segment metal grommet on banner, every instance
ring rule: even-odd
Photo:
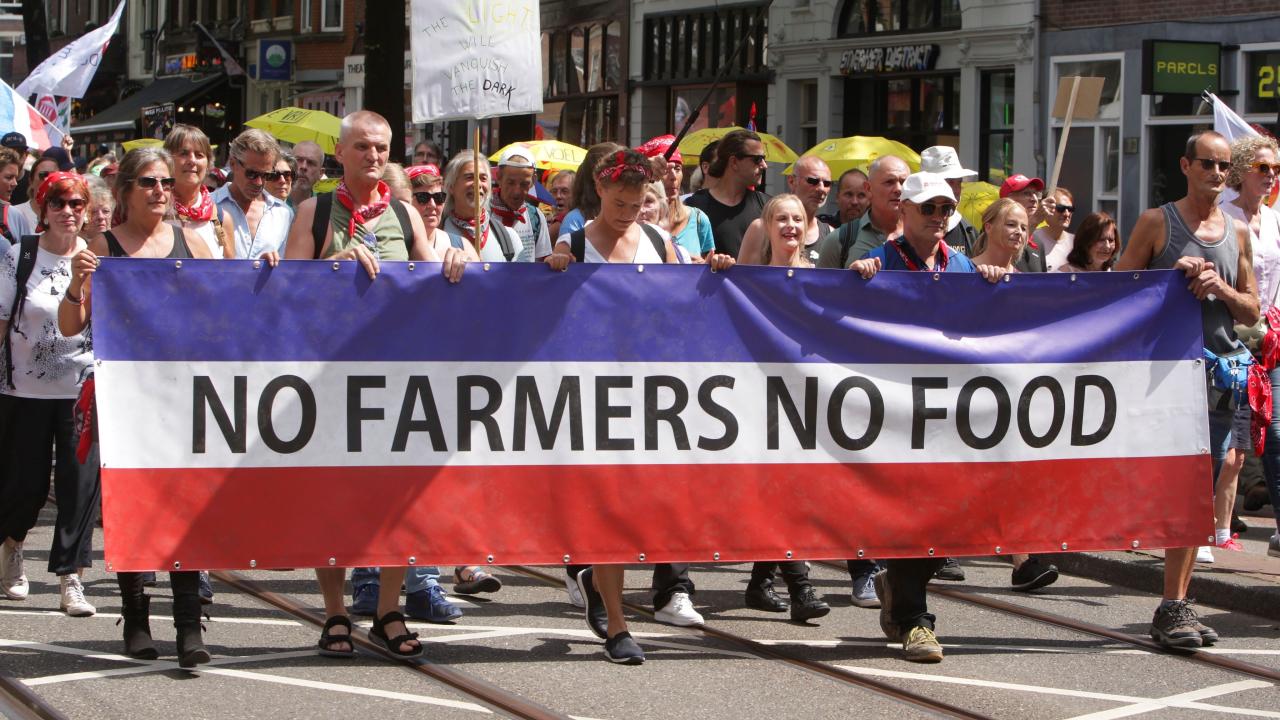
[[[1006,274],[1003,279],[1004,282],[1008,283],[1012,281],[1012,275]]]
[[[330,557],[329,559],[328,557],[328,566],[332,566],[336,565],[336,560],[334,557]]]
[[[1077,275],[1073,273],[1074,274],[1071,274],[1070,279],[1073,283],[1074,282],[1077,280]]]
[[[1133,279],[1138,280],[1140,277],[1139,273],[1136,273],[1136,271],[1133,275]]]
[[[570,563],[570,555],[566,553],[563,557],[563,563],[567,564]]]
[[[645,553],[639,553],[638,556],[638,561],[640,562],[644,562],[646,558],[646,557]]]
[[[494,561],[494,556],[491,554],[487,556],[487,562],[491,565]]]
[[[180,260],[176,260],[175,263],[175,269],[181,269],[182,267],[182,261]]]
[[[332,268],[335,272],[336,271],[340,269],[340,262],[336,261],[332,263]]]
[[[256,568],[256,560],[252,559],[249,562],[250,569],[251,568]]]
[[[173,563],[174,570],[180,570],[181,568],[181,564],[178,560]]]
[[[1136,549],[1139,548],[1140,544],[1141,543],[1137,540],[1133,540],[1131,544],[1132,548]]]
[[[859,558],[863,558],[864,556],[864,550],[860,549],[857,552],[857,557]]]
[[[1216,540],[1215,536],[1211,535],[1207,537],[1207,542],[1210,544],[1215,544]]]
[[[1061,549],[1065,552],[1068,548],[1068,543],[1065,542],[1061,544]]]
[[[994,551],[997,554],[1001,554],[1002,550],[1002,546],[995,546]]]
[[[793,555],[792,551],[788,550],[787,552],[786,550],[785,557],[790,560],[793,556]]]
[[[416,557],[411,555],[408,559],[408,564],[411,565],[415,565],[416,563]]]
[[[1200,366],[1202,362],[1202,358],[1198,358],[1192,361],[1195,366]]]
[[[637,265],[637,272],[642,273],[644,272],[644,265],[640,264],[642,265]]]
[[[487,272],[488,271],[490,270],[490,263],[485,262],[483,266],[483,270]]]
[[[1199,449],[1199,453],[1202,454],[1206,454],[1210,453],[1208,448],[1203,448],[1203,447]]]
[[[792,269],[788,269],[787,272],[787,277],[790,278],[794,277],[794,270]]]
[[[927,551],[929,556],[934,556],[935,554],[935,549],[930,547]]]
[[[409,271],[413,271],[415,268],[415,263],[412,262],[408,263],[407,268]]]
[[[720,560],[721,556],[719,552],[714,552],[713,555],[713,560],[717,561]]]
[[[259,260],[254,260],[252,265],[254,269],[260,269],[262,265],[261,261]]]
[[[933,276],[933,280],[937,281],[940,280],[940,274],[936,273]]]

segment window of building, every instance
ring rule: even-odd
[[[800,111],[799,116],[799,121],[801,145],[805,149],[812,148],[818,144],[818,83],[813,81],[806,81],[799,84]]]
[[[341,31],[343,27],[343,0],[321,0],[321,31]]]
[[[622,24],[618,21],[598,21],[544,31],[542,35],[544,110],[534,120],[539,139],[556,139],[584,146],[604,141],[620,139],[619,116],[623,70]]]
[[[1073,120],[1059,177],[1059,185],[1072,191],[1076,208],[1074,217],[1080,219],[1094,211],[1106,211],[1119,222],[1121,119],[1123,115],[1123,98],[1120,92],[1123,78],[1123,56],[1115,55],[1053,58],[1052,87],[1055,93],[1061,78],[1075,76],[1104,77],[1104,83],[1098,117],[1093,120]],[[1061,138],[1062,119],[1050,118],[1049,158],[1055,158]],[[1054,98],[1047,98],[1044,106],[1051,111]],[[1053,173],[1050,159],[1047,173]],[[1014,168],[1028,175],[1028,169]]]
[[[768,74],[767,62],[768,16],[759,5],[710,9],[694,13],[646,15],[644,37],[649,39],[643,50],[644,80],[709,81],[737,54],[736,60],[729,74],[740,76],[764,76]],[[745,45],[739,53],[739,44]]]
[[[299,13],[300,15],[300,30],[306,32],[312,30],[312,5],[311,0],[301,0]]]
[[[982,106],[981,110],[980,153],[979,178],[998,185],[1013,173],[1013,135],[1015,119],[1015,74],[1013,70],[983,71],[981,79]]]
[[[253,19],[265,19],[271,17],[273,12],[272,5],[272,0],[253,0]]]
[[[957,29],[961,27],[960,0],[843,0],[838,12],[838,37],[853,37],[884,33],[934,31]]]
[[[958,116],[960,79],[957,73],[909,74],[852,77],[845,80],[844,135],[881,135],[915,148],[922,148],[940,144],[955,147],[959,144]]]

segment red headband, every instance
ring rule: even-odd
[[[61,181],[71,179],[69,180],[77,181],[79,185],[84,185],[83,177],[73,172],[60,171],[49,174],[38,188],[35,198],[36,205],[43,207],[48,193],[54,185]]]
[[[652,138],[640,146],[635,149],[649,158],[663,156],[675,141],[675,136],[668,134]],[[671,162],[682,163],[682,155],[677,148],[666,161]]]
[[[412,166],[406,169],[406,173],[411,181],[422,175],[427,175],[435,177],[440,177],[441,175],[438,167],[433,164],[426,164]]]
[[[650,173],[651,169],[648,165],[626,163],[626,150],[618,150],[614,157],[614,164],[610,166],[602,168],[597,175],[598,179],[616,182],[620,179],[623,173],[629,170],[638,172],[643,175],[646,182],[650,181]]]

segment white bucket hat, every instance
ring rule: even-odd
[[[920,170],[938,175],[945,179],[963,179],[976,178],[978,172],[963,168],[955,149],[948,146],[931,146],[922,152],[920,158]]]

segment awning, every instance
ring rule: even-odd
[[[98,113],[81,124],[73,124],[71,131],[74,136],[133,128],[140,119],[142,107],[170,102],[186,101],[207,93],[226,80],[226,74],[220,74],[196,78],[184,77],[169,77],[159,78],[112,106]]]

